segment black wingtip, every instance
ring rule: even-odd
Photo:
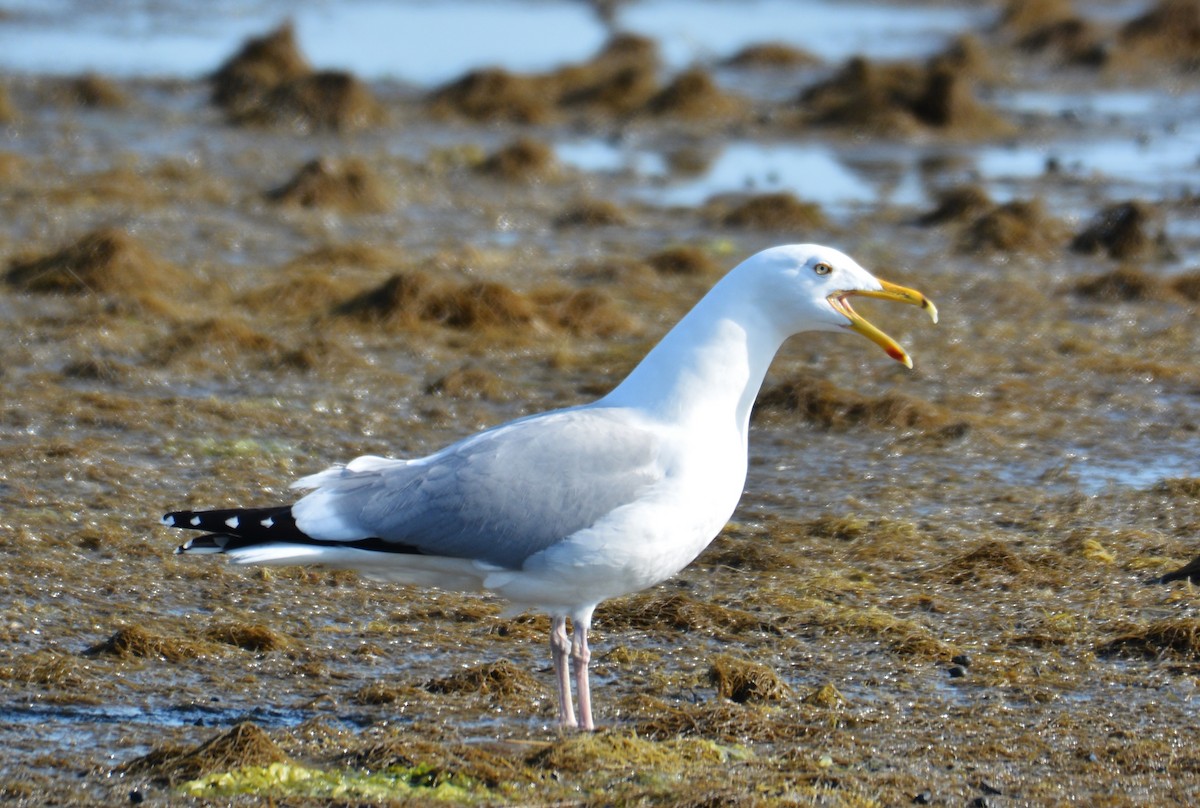
[[[227,534],[208,534],[190,539],[176,548],[174,554],[217,554],[222,553],[238,542],[238,538]]]
[[[258,508],[239,508],[193,511],[189,510],[169,512],[162,517],[161,523],[167,527],[214,532],[243,537],[277,540],[303,534],[298,531],[289,505]]]
[[[1167,584],[1179,580],[1185,580],[1193,584],[1200,584],[1200,557],[1197,557],[1185,565],[1162,576],[1149,579],[1146,583],[1151,584]]]
[[[175,549],[175,554],[214,554],[227,553],[248,547],[276,543],[305,544],[323,546],[337,546],[388,553],[421,554],[422,550],[418,546],[394,540],[387,540],[374,537],[342,541],[317,539],[309,536],[297,527],[290,505],[273,507],[169,512],[162,517],[162,524],[169,527],[210,532],[190,539]]]

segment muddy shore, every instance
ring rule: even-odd
[[[627,33],[553,71],[475,70],[433,87],[371,79],[313,64],[287,26],[247,41],[197,79],[0,75],[0,579],[4,597],[0,652],[0,796],[15,804],[468,804],[1189,805],[1200,799],[1194,707],[1200,667],[1200,614],[1192,582],[1149,583],[1200,555],[1200,302],[1198,2],[1084,3],[996,2],[994,19],[918,59],[825,59],[775,42],[668,71],[655,40]],[[762,247],[799,240],[834,244],[886,279],[921,289],[940,306],[940,326],[886,305],[860,307],[914,355],[909,372],[862,339],[829,335],[792,340],[775,360],[752,424],[750,480],[735,519],[690,569],[654,590],[600,606],[594,622],[596,736],[558,733],[543,615],[504,618],[495,599],[395,587],[324,569],[254,569],[171,555],[180,538],[157,524],[166,509],[285,503],[290,480],[362,454],[418,455],[510,417],[586,401],[606,392],[728,268]],[[742,167],[753,183],[722,188],[717,169],[742,146],[825,156],[870,199]],[[619,155],[600,168],[578,154]]]

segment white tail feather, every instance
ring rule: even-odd
[[[492,565],[469,559],[382,552],[334,545],[324,546],[299,544],[277,543],[236,549],[227,553],[233,562],[240,565],[255,564],[276,566],[317,564],[329,567],[358,570],[366,577],[374,580],[431,586],[454,591],[482,591],[484,579],[498,568]]]

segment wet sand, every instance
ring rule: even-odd
[[[12,75],[0,80],[0,426],[0,577],[5,597],[0,658],[0,793],[17,804],[232,801],[314,804],[447,801],[489,804],[1192,804],[1200,795],[1194,714],[1200,627],[1192,583],[1147,584],[1200,554],[1199,230],[1196,226],[1195,66],[1170,36],[1196,3],[1162,4],[1174,16],[1156,28],[1123,5],[997,4],[997,22],[921,60],[825,62],[794,51],[663,72],[654,41],[626,37],[554,71],[477,74],[422,88],[315,68],[297,46],[234,72],[232,82]],[[753,422],[748,490],[732,523],[692,567],[654,590],[600,606],[594,621],[596,736],[557,732],[544,616],[502,617],[494,599],[390,586],[323,569],[250,569],[171,554],[180,538],[156,524],[165,509],[285,503],[290,480],[364,453],[416,455],[513,416],[587,401],[607,391],[728,267],[764,246],[800,240],[834,244],[886,279],[921,289],[939,304],[941,325],[884,305],[861,307],[915,357],[909,372],[861,338],[824,335],[793,339],[774,363]],[[755,187],[724,187],[711,173],[727,143],[805,150],[811,166],[836,165],[828,185],[788,183],[747,163]],[[1161,157],[1192,153],[1179,169],[1147,158],[1136,172],[1107,158],[1142,151]]]

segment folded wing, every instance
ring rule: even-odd
[[[659,458],[659,440],[623,410],[584,407],[538,415],[486,431],[425,458],[408,461],[366,457],[301,480],[296,486],[315,489],[291,507],[298,528],[313,539],[354,542],[370,539],[396,543],[421,554],[472,559],[517,570],[528,557],[593,524],[612,511],[635,501],[665,475]]]

